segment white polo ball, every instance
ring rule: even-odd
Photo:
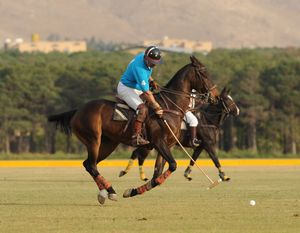
[[[257,203],[253,200],[251,200],[250,203],[251,206],[255,206],[256,204]]]

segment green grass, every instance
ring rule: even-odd
[[[101,169],[103,175],[111,181],[120,197],[117,203],[107,200],[104,206],[99,206],[97,199],[97,188],[92,180],[83,168],[0,168],[0,232],[11,233],[20,232],[24,233],[47,232],[73,233],[80,232],[99,232],[103,233],[142,232],[151,233],[155,232],[174,233],[180,232],[251,233],[256,232],[271,233],[299,232],[300,226],[300,167],[224,167],[225,171],[233,180],[228,183],[222,183],[212,190],[206,190],[209,181],[195,168],[192,174],[194,181],[188,182],[182,176],[183,168],[179,168],[164,184],[143,195],[127,199],[122,198],[122,193],[126,188],[135,187],[143,183],[138,180],[138,170],[135,166],[131,172],[122,178],[117,177],[121,168],[105,168]],[[204,167],[206,171],[213,179],[217,178],[216,169]],[[256,206],[249,206],[250,199],[256,200]],[[146,174],[151,175],[152,169],[146,168]]]

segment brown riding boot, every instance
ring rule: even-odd
[[[197,127],[189,127],[190,129],[190,146],[193,147],[198,147],[200,145],[201,141],[202,140],[198,140],[196,136],[197,135],[196,131]]]
[[[150,142],[142,137],[142,132],[141,134],[142,128],[142,122],[141,122],[137,120],[135,120],[134,127],[134,131],[135,129],[134,135],[132,137],[132,145],[135,146],[140,146],[149,144]]]

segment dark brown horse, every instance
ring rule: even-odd
[[[117,200],[117,195],[111,184],[100,174],[97,168],[97,164],[109,156],[121,142],[130,146],[133,131],[130,126],[128,127],[127,122],[121,121],[115,121],[112,119],[116,102],[105,100],[95,100],[84,104],[81,108],[48,117],[49,122],[55,122],[67,134],[73,132],[86,147],[88,152],[88,158],[82,163],[86,170],[92,177],[96,183],[100,191],[98,198],[99,202],[103,204],[108,193],[109,200]],[[164,99],[163,101],[161,95],[157,95],[156,99],[164,109],[163,119],[167,121],[176,135],[180,136],[180,127],[183,117],[183,113],[187,110],[190,99],[190,92],[194,89],[200,93],[209,94],[213,99],[218,95],[216,87],[208,77],[205,66],[192,56],[190,58],[191,62],[180,69],[168,83],[165,87]],[[145,192],[163,183],[171,173],[175,171],[177,166],[176,162],[171,153],[170,148],[176,143],[173,137],[162,121],[150,110],[145,123],[145,134],[150,142],[149,148],[155,148],[167,162],[169,167],[164,173],[153,177],[150,181],[141,187],[128,189],[124,192],[123,197],[131,197]]]
[[[230,95],[230,91],[224,88],[221,93],[219,97],[217,97],[217,103],[212,103],[201,106],[196,109],[196,116],[198,119],[199,123],[197,127],[197,137],[201,140],[201,144],[195,148],[192,156],[193,160],[190,160],[190,165],[186,169],[184,175],[188,180],[192,180],[190,175],[192,166],[194,165],[194,161],[196,161],[203,150],[206,150],[208,154],[213,161],[215,165],[218,169],[220,178],[224,181],[228,181],[230,178],[222,171],[220,163],[215,150],[216,145],[216,141],[217,135],[221,126],[230,114],[231,115],[235,116],[239,115],[239,109],[238,107]],[[120,172],[120,176],[127,174],[131,167],[134,159],[138,158],[139,169],[140,173],[140,179],[145,181],[148,180],[145,175],[143,168],[143,164],[150,151],[145,148],[138,148],[133,151],[131,158],[125,170]],[[183,129],[180,137],[180,141],[182,145],[186,147],[190,147],[188,131],[185,129]]]

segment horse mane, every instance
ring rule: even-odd
[[[202,76],[207,77],[206,67],[198,60],[195,56],[191,55],[190,58],[191,63],[188,64],[183,67],[175,73],[175,74],[164,87],[168,88],[176,83],[175,84],[185,76],[186,72],[188,72],[188,70],[192,68],[196,69],[195,68],[200,72]]]
[[[179,82],[177,81],[181,80],[181,78],[185,76],[185,74],[188,70],[189,69],[191,68],[191,64],[188,64],[186,65],[176,72],[175,74],[169,81],[165,86],[167,88],[168,88],[173,85],[173,84]]]
[[[220,114],[218,113],[222,112],[222,105],[219,100],[217,103],[213,104],[208,104],[208,106],[204,109],[204,113],[205,112],[209,114]]]

